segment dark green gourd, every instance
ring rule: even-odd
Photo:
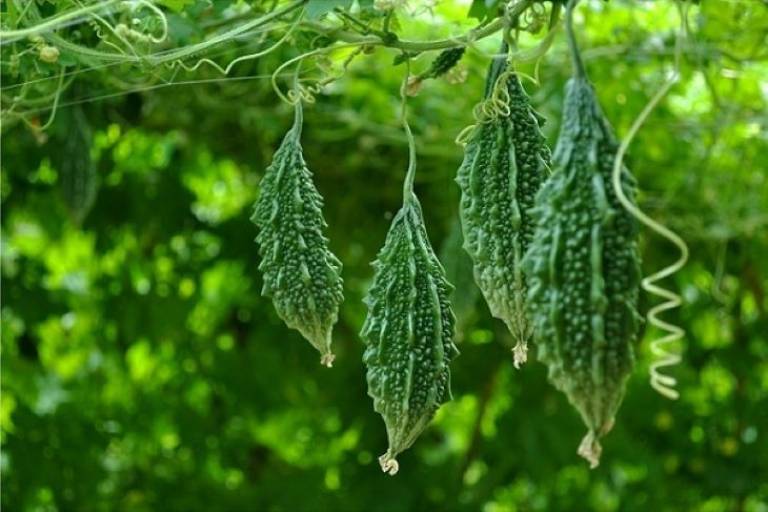
[[[496,110],[487,116],[481,107],[478,122],[465,149],[465,156],[456,180],[461,189],[460,213],[465,241],[465,247],[474,263],[474,275],[493,316],[503,320],[515,338],[515,363],[517,367],[526,360],[527,342],[531,334],[525,305],[526,283],[520,264],[533,235],[534,227],[530,213],[536,194],[549,174],[550,153],[540,127],[544,120],[532,107],[517,75],[507,68],[507,47],[505,43],[499,56],[494,59],[487,76],[484,106]],[[500,105],[497,100],[499,96],[503,99]]]
[[[374,408],[384,419],[388,440],[388,449],[379,459],[382,470],[393,476],[400,469],[395,457],[411,446],[432,419],[440,405],[451,399],[449,363],[458,355],[454,340],[455,318],[448,299],[452,287],[445,277],[445,270],[437,258],[429,241],[420,204],[413,190],[416,167],[415,141],[407,121],[405,97],[407,92],[408,72],[401,88],[402,104],[402,121],[409,144],[409,165],[403,188],[403,204],[391,223],[385,242],[374,264],[374,279],[365,301],[369,311],[360,334],[366,346],[363,357],[367,370],[368,394],[373,398]]]
[[[323,201],[312,181],[312,175],[304,160],[300,140],[303,119],[301,104],[297,100],[295,121],[276,153],[261,182],[261,189],[251,220],[261,229],[256,239],[261,257],[259,268],[263,274],[263,295],[272,297],[277,313],[289,327],[296,329],[321,353],[321,363],[330,367],[334,357],[331,351],[331,331],[338,317],[338,311],[342,298],[341,262],[328,249],[328,239],[322,234],[326,225],[321,210]]]
[[[420,75],[420,78],[424,79],[429,78],[437,78],[445,74],[458,64],[465,52],[465,47],[450,48],[442,51],[433,61],[427,71]]]
[[[420,89],[422,84],[425,80],[438,78],[446,74],[454,68],[461,59],[465,52],[465,47],[457,47],[443,50],[438,55],[431,63],[429,68],[423,72],[410,78],[407,89],[408,95],[416,95]],[[400,54],[395,59],[395,66],[408,59],[407,54]]]
[[[640,272],[637,245],[638,229],[633,218],[619,203],[611,185],[611,175],[618,144],[600,108],[593,88],[585,75],[572,32],[569,7],[567,24],[574,61],[575,73],[566,86],[562,126],[553,156],[554,172],[539,194],[534,214],[537,224],[534,239],[524,263],[529,285],[529,301],[539,359],[547,365],[550,381],[565,394],[580,413],[589,430],[579,449],[579,454],[588,459],[592,467],[597,466],[601,450],[599,439],[610,430],[624,394],[626,381],[632,370],[634,359],[632,345],[638,330],[637,306]],[[634,202],[634,181],[627,169],[622,169],[622,184],[627,197]]]
[[[428,424],[441,404],[451,399],[449,362],[459,353],[453,342],[454,318],[448,299],[451,286],[445,278],[444,270],[434,253],[427,237],[420,204],[413,194],[403,205],[392,221],[385,243],[373,265],[375,269],[374,281],[366,299],[368,314],[361,333],[366,345],[363,360],[367,367],[368,394],[373,398],[375,410],[382,415],[386,425],[389,448],[379,460],[383,471],[394,474],[399,470],[395,457],[411,446]]]

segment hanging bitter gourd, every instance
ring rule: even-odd
[[[440,405],[451,399],[449,362],[459,353],[453,343],[454,321],[448,298],[451,286],[445,278],[443,268],[434,253],[427,237],[420,204],[413,195],[402,207],[393,220],[384,245],[374,263],[375,273],[374,281],[366,299],[368,314],[361,334],[365,341],[364,363],[367,367],[368,393],[374,400],[374,409],[384,417],[390,447],[380,459],[381,469],[394,475],[398,468],[396,456],[409,447],[426,427]]]
[[[458,64],[465,52],[465,47],[457,47],[444,50],[433,60],[428,70],[418,76],[422,80],[430,78],[437,78],[447,73]]]
[[[277,151],[260,184],[261,190],[251,219],[260,229],[257,239],[261,261],[259,268],[263,275],[263,295],[272,297],[277,313],[289,327],[296,329],[321,353],[321,363],[330,367],[334,357],[331,351],[331,331],[338,318],[338,308],[343,299],[342,289],[341,262],[329,249],[328,240],[323,233],[326,224],[321,211],[323,201],[312,181],[312,175],[304,160],[300,141],[303,119],[301,103],[297,98],[294,123]]]
[[[525,305],[526,283],[520,264],[533,235],[534,226],[530,213],[536,194],[549,174],[550,152],[540,128],[544,120],[532,107],[516,73],[510,69],[506,56],[508,50],[505,42],[500,53],[491,64],[486,83],[485,100],[476,110],[478,121],[465,148],[465,157],[458,171],[456,180],[461,189],[460,213],[465,240],[465,248],[473,260],[475,279],[483,294],[493,316],[503,320],[515,339],[514,355],[516,367],[525,362],[531,330]]]
[[[571,3],[567,15],[567,26],[575,73],[566,86],[562,126],[553,157],[554,173],[539,193],[534,214],[537,225],[533,241],[524,262],[529,285],[529,306],[532,314],[538,358],[547,365],[550,381],[565,394],[581,415],[589,430],[577,451],[595,467],[598,463],[601,450],[599,439],[610,430],[625,391],[625,384],[634,364],[633,347],[638,328],[637,304],[640,278],[639,256],[637,246],[638,228],[634,219],[620,204],[611,185],[611,175],[618,144],[600,108],[593,88],[587,78],[576,46],[571,23]],[[626,167],[622,172],[622,189],[630,200],[634,202],[634,181]]]
[[[368,393],[373,398],[374,408],[384,419],[388,440],[388,450],[379,459],[382,471],[395,475],[399,468],[396,457],[410,446],[426,427],[441,404],[451,399],[449,362],[459,353],[453,342],[455,319],[448,300],[451,287],[428,239],[420,204],[413,191],[415,167],[415,153],[413,137],[408,126],[403,105],[403,121],[410,145],[410,164],[404,187],[403,205],[392,221],[385,243],[373,265],[375,270],[374,280],[365,300],[368,312],[361,334],[366,346],[363,357],[367,370]],[[405,95],[405,83],[401,93]]]
[[[465,52],[465,47],[456,47],[443,50],[438,55],[432,62],[427,70],[417,75],[410,77],[406,91],[409,95],[413,96],[417,94],[425,80],[438,78],[444,75],[453,69],[461,59]],[[395,59],[394,64],[397,65],[403,60],[408,58],[408,54],[400,54]]]

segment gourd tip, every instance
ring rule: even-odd
[[[595,469],[599,464],[602,448],[593,430],[590,430],[582,440],[576,453],[588,461],[590,465],[590,469]]]
[[[381,468],[384,473],[388,473],[390,476],[394,476],[399,470],[399,465],[395,458],[391,456],[389,450],[385,454],[379,457],[379,461]]]
[[[513,348],[514,365],[517,370],[527,361],[527,344],[520,342],[518,342]]]
[[[320,361],[322,365],[327,367],[330,368],[333,366],[333,362],[335,359],[335,355],[329,352],[327,353],[322,355]]]

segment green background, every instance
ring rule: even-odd
[[[659,333],[647,327],[637,347],[638,363],[613,431],[605,438],[602,464],[593,471],[574,453],[585,429],[564,396],[546,382],[546,368],[535,360],[515,371],[506,334],[481,301],[467,317],[460,355],[452,364],[454,400],[442,407],[432,425],[400,459],[401,472],[393,478],[381,473],[376,458],[386,450],[385,429],[366,392],[359,331],[366,311],[361,300],[373,274],[370,265],[400,204],[408,150],[398,119],[398,89],[405,67],[391,64],[398,52],[380,48],[353,61],[348,72],[305,107],[304,154],[323,197],[332,249],[344,263],[345,299],[334,334],[335,368],[322,368],[312,347],[278,319],[269,300],[262,298],[254,227],[249,218],[263,172],[292,119],[291,106],[278,102],[267,76],[308,42],[304,33],[267,57],[239,64],[226,81],[209,66],[193,71],[125,65],[100,68],[62,53],[58,64],[43,63],[27,52],[15,73],[8,60],[32,44],[25,39],[3,47],[2,230],[2,506],[9,511],[344,510],[581,511],[768,511],[768,162],[767,8],[764,2],[713,2],[691,7],[682,78],[647,122],[630,148],[628,163],[640,183],[640,204],[653,216],[679,232],[691,246],[690,263],[665,284],[683,295],[686,304],[666,317],[685,327],[684,362],[669,372],[679,379],[680,399],[673,403],[648,386],[649,342]],[[670,71],[678,14],[672,2],[589,2],[580,6],[576,26],[589,73],[606,114],[621,136]],[[408,104],[419,158],[416,183],[433,246],[440,247],[456,217],[458,189],[453,180],[463,153],[453,138],[472,121],[472,106],[480,99],[489,55],[498,45],[498,35],[475,44],[462,61],[467,81],[430,80]],[[95,204],[82,223],[75,222],[60,193],[62,143],[72,134],[66,111],[81,108],[93,133],[90,155],[100,184]],[[540,83],[524,82],[536,108],[549,120],[544,129],[552,146],[557,135],[564,83],[571,71],[561,32],[539,66],[520,65]],[[467,5],[444,0],[435,16],[401,17],[401,37],[429,40],[463,32],[475,22],[466,19]],[[35,131],[49,116],[44,103],[23,103],[10,114],[8,108],[23,81],[30,99],[54,93],[61,64],[69,71],[84,69],[64,91],[51,130]],[[202,38],[199,22],[217,21],[202,2],[165,3],[185,10],[172,15],[172,36],[179,45]],[[644,229],[641,246],[646,275],[676,259],[675,248]],[[214,49],[219,63],[257,50],[259,40],[243,39]],[[413,62],[415,72],[428,68],[429,55]],[[265,39],[267,45],[285,32],[283,23]],[[168,86],[164,83],[209,79],[215,82]],[[522,37],[524,48],[538,43],[540,35]],[[307,64],[307,77],[320,77],[318,68]],[[655,300],[643,294],[642,311]],[[334,53],[336,66],[349,53]]]

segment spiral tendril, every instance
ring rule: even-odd
[[[634,121],[629,131],[622,141],[615,157],[612,175],[612,183],[617,198],[624,208],[635,218],[650,229],[673,244],[679,251],[679,258],[669,265],[642,280],[641,285],[646,292],[665,301],[649,309],[647,313],[647,321],[665,334],[651,341],[650,345],[652,354],[655,358],[649,369],[650,384],[660,394],[671,399],[677,399],[680,393],[675,389],[677,380],[663,371],[682,362],[681,354],[671,351],[669,345],[682,340],[686,334],[684,329],[660,318],[661,313],[682,306],[682,299],[680,295],[657,284],[676,273],[686,264],[689,254],[688,248],[684,240],[670,229],[651,218],[625,196],[621,183],[621,172],[624,156],[630,144],[642,125],[661,100],[679,79],[682,45],[686,36],[687,16],[687,4],[681,4],[677,0],[681,21],[676,40],[673,72],[663,84]]]

